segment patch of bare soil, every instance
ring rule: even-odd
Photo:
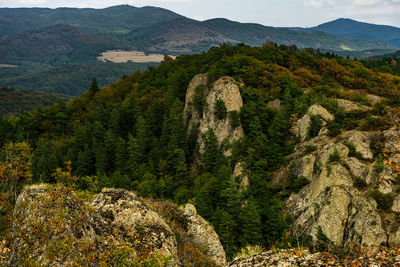
[[[164,58],[164,54],[151,54],[147,55],[143,52],[137,51],[130,51],[114,50],[110,50],[102,53],[101,54],[97,59],[104,62],[110,61],[116,63],[126,63],[129,61],[136,63],[161,62]],[[170,57],[174,58],[176,57],[172,56]]]

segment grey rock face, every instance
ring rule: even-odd
[[[400,140],[400,132],[393,130],[389,130],[382,133],[385,138],[385,146],[391,152],[382,164],[373,156],[370,144],[373,140],[374,133],[369,133],[356,131],[346,132],[336,138],[330,138],[324,135],[317,136],[311,140],[305,141],[298,145],[292,157],[293,159],[286,172],[292,171],[296,175],[305,177],[311,182],[297,194],[293,194],[286,200],[285,205],[287,211],[294,215],[294,233],[307,233],[315,238],[317,227],[321,226],[324,233],[337,244],[347,244],[352,243],[360,245],[366,245],[373,249],[381,246],[400,244],[399,223],[397,219],[400,212],[400,198],[396,190],[395,180],[396,172],[384,162],[400,163],[400,152],[396,142]],[[369,190],[378,190],[384,194],[390,194],[394,199],[391,210],[381,210],[374,199],[369,195]],[[348,143],[352,144],[356,151],[356,159],[353,154],[349,155]],[[366,187],[360,188],[355,185],[355,181],[365,180]],[[315,150],[305,155],[305,146],[314,146]],[[284,171],[280,170],[275,175],[279,175]],[[335,152],[339,157],[331,157]],[[385,166],[378,168],[379,163]]]
[[[121,189],[105,189],[94,198],[90,203],[81,200],[74,192],[67,188],[41,184],[26,187],[19,196],[16,205],[15,212],[25,223],[17,226],[14,248],[15,248],[13,263],[24,262],[26,256],[21,251],[29,251],[29,256],[42,265],[73,266],[88,263],[81,260],[88,256],[84,251],[95,251],[96,255],[107,255],[112,258],[113,249],[127,250],[129,260],[134,261],[139,258],[143,259],[156,252],[165,257],[174,256],[170,266],[180,265],[180,259],[182,252],[178,251],[177,232],[170,225],[171,221],[163,216],[162,209],[153,207],[150,202],[138,197],[132,192]],[[182,212],[173,204],[166,202],[159,202],[178,211],[174,215],[174,219],[186,222],[185,226],[179,230],[180,237],[201,248],[207,248],[209,259],[221,267],[226,264],[225,253],[217,235],[209,223],[197,214],[193,206],[188,204]],[[58,242],[69,247],[67,253],[57,255],[57,260],[47,252],[59,246]],[[42,238],[33,230],[37,225],[43,225],[49,233],[45,238],[45,242],[41,242]],[[95,257],[93,265],[100,264]],[[58,229],[58,221],[62,223],[62,228]],[[67,243],[73,241],[73,245]],[[30,251],[31,246],[35,248]],[[22,237],[26,235],[30,238]]]
[[[328,112],[325,108],[318,104],[313,104],[315,105],[310,106],[307,112],[297,123],[296,131],[296,135],[299,136],[302,141],[304,141],[308,134],[308,128],[310,127],[311,123],[311,116],[314,115],[319,115],[323,120],[325,125],[329,120],[334,120],[334,116]]]
[[[118,228],[126,230],[125,236],[141,244],[140,250],[144,250],[153,251],[157,250],[163,255],[172,255],[177,256],[177,242],[173,233],[169,226],[161,217],[141,200],[133,193],[129,191],[121,189],[105,189],[90,203],[100,216],[101,220],[100,224],[107,225],[114,229]]]
[[[196,210],[194,206],[188,203],[183,210],[188,222],[187,229],[188,227],[188,233],[192,238],[193,242],[206,247],[209,256],[217,265],[221,266],[225,266],[226,262],[225,252],[219,240],[218,236],[215,232],[213,228],[208,222],[198,215]]]
[[[351,101],[343,99],[336,99],[337,102],[339,107],[343,109],[345,111],[362,110],[366,110],[371,109],[370,107],[357,104]]]
[[[239,126],[233,130],[231,126],[231,120],[229,112],[234,111],[239,112],[243,105],[243,101],[238,86],[232,78],[228,77],[223,77],[216,81],[211,89],[207,87],[207,74],[202,74],[194,77],[191,82],[186,93],[185,110],[186,119],[188,120],[188,131],[189,133],[193,125],[198,124],[199,126],[199,137],[198,142],[200,145],[200,152],[203,152],[203,146],[202,135],[206,133],[209,129],[213,130],[221,147],[225,141],[232,142],[244,136],[243,128]],[[194,99],[195,91],[199,86],[203,88],[203,95],[206,103],[203,109],[203,113],[200,115],[193,105]],[[225,119],[218,119],[215,113],[215,105],[218,100],[222,100],[225,104],[228,114]],[[224,150],[225,155],[229,156],[231,152],[229,149]]]

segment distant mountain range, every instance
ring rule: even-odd
[[[400,28],[394,27],[393,26],[379,25],[355,21],[350,19],[341,18],[336,20],[319,25],[315,27],[307,28],[288,28],[288,29],[305,31],[308,32],[321,31],[332,35],[340,38],[364,40],[379,41],[384,42],[400,49]]]
[[[244,43],[252,45],[261,45],[266,42],[271,41],[281,44],[295,45],[302,49],[306,47],[338,51],[357,51],[377,49],[390,50],[396,49],[396,37],[400,38],[400,34],[387,42],[389,34],[369,35],[369,25],[375,26],[375,28],[388,27],[369,24],[364,24],[356,29],[351,25],[346,27],[348,20],[339,20],[312,28],[306,29],[295,28],[287,29],[269,27],[258,24],[240,23],[224,19],[214,19],[203,21],[197,21],[161,8],[151,7],[138,8],[126,5],[112,7],[104,9],[83,9],[69,8],[47,9],[40,8],[26,9],[0,9],[0,40],[25,31],[38,30],[43,33],[53,30],[51,26],[63,24],[75,27],[81,31],[113,42],[115,47],[127,46],[133,49],[139,49],[154,52],[166,52],[178,54],[199,52],[224,42],[235,43]],[[71,37],[57,35],[61,43],[64,37],[68,42]],[[357,31],[353,34],[345,32],[348,27]],[[51,31],[48,35],[52,38]]]
[[[84,65],[85,75],[81,80],[90,81],[90,67],[104,73],[101,83],[115,79],[116,72],[122,75],[136,69],[143,69],[145,65],[130,66],[124,73],[121,67],[112,64],[104,65],[95,59],[102,51],[114,49],[136,50],[177,55],[202,52],[222,43],[242,43],[258,46],[270,41],[280,44],[295,45],[300,48],[313,48],[345,56],[366,57],[395,53],[400,47],[400,28],[358,22],[347,19],[340,19],[310,28],[279,28],[269,27],[258,24],[236,22],[220,18],[203,21],[193,20],[165,9],[154,7],[138,8],[125,5],[101,9],[88,9],[66,8],[51,9],[43,8],[0,8],[0,64],[17,65],[13,70],[0,66],[0,86],[9,86],[27,90],[39,90],[70,94],[79,94],[87,89],[82,87],[82,82],[70,84],[68,89],[58,81],[69,80],[70,73],[57,73],[62,69],[66,70],[71,63],[78,72],[80,64]],[[52,72],[46,85],[41,85],[31,81],[32,77],[39,77]],[[93,75],[97,75],[101,72],[93,71]],[[49,84],[56,87],[49,90]],[[106,75],[113,72],[112,76]]]

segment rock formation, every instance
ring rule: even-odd
[[[230,112],[235,111],[239,112],[243,105],[243,101],[238,86],[232,78],[228,77],[223,77],[219,79],[209,88],[207,84],[207,74],[201,74],[194,77],[191,82],[186,93],[185,110],[185,115],[188,122],[188,133],[192,129],[193,125],[198,125],[199,127],[198,143],[200,144],[200,151],[201,153],[203,148],[202,141],[202,135],[206,133],[209,129],[213,130],[221,146],[227,141],[231,143],[235,140],[239,139],[244,136],[243,127],[240,125],[233,129],[231,125],[231,117]],[[227,114],[226,118],[220,119],[216,116],[216,104],[217,100],[222,100],[224,103],[226,108]],[[204,106],[202,111],[200,114],[195,104],[196,90],[201,90],[201,96],[204,100]],[[229,156],[231,152],[229,148],[223,150],[225,155]]]
[[[270,266],[281,267],[304,266],[316,267],[319,266],[400,266],[400,256],[384,252],[377,253],[376,255],[361,255],[357,258],[352,260],[344,260],[338,259],[338,257],[325,252],[321,253],[315,253],[313,254],[308,251],[303,251],[293,249],[295,250],[290,250],[270,251],[242,258],[238,258],[229,263],[228,267],[257,267]]]
[[[225,252],[220,242],[219,243],[219,238],[210,224],[200,216],[198,215],[196,210],[194,206],[188,203],[183,210],[184,211],[183,215],[187,218],[187,230],[189,235],[195,244],[196,243],[201,246],[205,246],[208,248],[207,253],[210,257],[217,265],[222,266],[226,264]]]
[[[366,245],[372,248],[377,248],[381,246],[400,246],[399,232],[400,222],[396,219],[399,215],[399,199],[395,168],[400,162],[400,151],[398,146],[400,139],[400,132],[393,129],[382,133],[353,131],[343,133],[338,138],[331,138],[324,134],[302,143],[297,146],[290,165],[285,172],[299,176],[303,176],[311,182],[297,193],[293,193],[285,202],[286,210],[295,216],[294,224],[295,234],[309,234],[315,238],[318,225],[320,226],[325,234],[337,245],[353,243],[359,245]],[[386,158],[382,158],[382,151],[374,151],[370,148],[376,146],[377,142],[381,142],[383,149],[387,149]],[[275,175],[281,177],[282,170]],[[274,178],[278,181],[282,178]],[[393,206],[391,203],[394,197]]]
[[[297,123],[295,130],[295,134],[299,137],[300,137],[301,141],[304,141],[308,135],[308,130],[311,124],[311,116],[314,115],[319,115],[323,121],[323,122],[325,126],[328,121],[334,120],[334,116],[329,113],[325,108],[320,105],[316,104],[315,104],[310,107],[309,108],[307,112]]]
[[[366,110],[371,109],[370,107],[362,105],[357,104],[351,101],[343,99],[336,99],[337,102],[339,107],[343,109],[343,111],[347,111],[360,110]]]
[[[223,266],[226,262],[224,251],[217,235],[209,223],[199,216],[192,205],[187,205],[185,209],[180,209],[173,204],[164,201],[155,203],[139,198],[132,192],[121,189],[105,189],[90,202],[82,198],[79,194],[66,187],[41,184],[26,187],[18,198],[15,210],[17,220],[15,226],[15,237],[9,261],[14,266],[22,265],[28,261],[41,265],[56,265],[60,266],[71,265],[95,266],[102,265],[117,265],[125,261],[140,264],[142,260],[153,258],[168,262],[168,266],[180,265],[189,252],[181,251],[189,247],[194,247],[188,251],[199,251],[204,248],[207,254],[201,256],[214,265]],[[184,222],[182,226],[178,227],[175,221],[180,221]],[[173,219],[170,215],[169,211],[174,211]]]

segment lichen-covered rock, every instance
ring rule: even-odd
[[[295,249],[293,250],[289,250],[269,251],[263,253],[235,259],[229,263],[228,267],[259,267],[270,266],[281,267],[304,266],[314,267],[321,266],[400,266],[400,258],[399,253],[393,253],[393,251],[382,251],[377,253],[373,253],[370,251],[366,251],[361,253],[355,257],[346,257],[345,259],[341,259],[327,252],[311,253],[308,251],[304,251]]]
[[[240,188],[239,186],[240,191],[245,191],[250,185],[248,174],[247,174],[242,162],[241,163],[240,161],[236,163],[233,173],[233,176],[238,177],[239,177],[240,181]]]
[[[377,248],[382,245],[386,245],[387,237],[382,225],[382,221],[377,211],[377,206],[376,202],[372,199],[367,199],[361,196],[352,198],[351,210],[349,213],[349,218],[347,224],[349,228],[349,225],[352,229],[346,234],[350,235],[348,241],[350,240],[354,243],[360,246],[362,245],[366,245],[372,248]]]
[[[318,104],[313,104],[315,105],[310,106],[306,114],[297,122],[297,126],[295,130],[296,135],[299,136],[303,142],[308,135],[308,130],[311,124],[311,116],[314,115],[319,115],[324,122],[325,125],[328,121],[334,120],[334,116],[328,112],[325,108]]]
[[[285,202],[285,209],[294,216],[294,233],[306,233],[316,238],[317,227],[321,227],[324,233],[337,244],[351,244],[366,245],[375,250],[382,246],[400,246],[400,236],[397,232],[400,228],[400,220],[396,219],[400,210],[400,198],[398,192],[399,187],[395,179],[397,175],[396,166],[400,165],[400,148],[395,144],[386,143],[400,141],[400,133],[393,129],[382,132],[377,140],[377,134],[357,131],[345,132],[336,138],[331,138],[325,135],[320,135],[312,139],[298,144],[294,152],[291,156],[292,159],[285,172],[306,177],[310,182],[296,194],[292,194]],[[379,142],[385,145],[386,151],[384,161],[373,154],[371,142]],[[383,195],[376,195],[376,201],[371,194],[373,190]],[[385,203],[394,198],[393,205]],[[281,170],[274,175],[278,176],[286,170]],[[382,207],[377,201],[387,205]],[[279,178],[274,176],[273,181]]]
[[[18,197],[15,208],[16,221],[14,227],[14,243],[10,245],[12,249],[8,260],[11,266],[24,266],[28,261],[35,265],[76,266],[110,266],[123,264],[129,261],[129,266],[140,266],[144,260],[162,260],[168,263],[164,266],[173,266],[178,265],[185,260],[185,244],[196,244],[190,248],[197,253],[198,257],[212,265],[225,265],[225,254],[218,237],[212,227],[189,206],[184,212],[179,210],[176,206],[168,202],[160,202],[165,207],[172,207],[178,212],[174,212],[174,221],[183,221],[186,225],[177,232],[171,226],[175,227],[172,221],[165,218],[162,210],[151,205],[155,203],[137,197],[133,192],[121,189],[105,189],[89,202],[86,195],[83,199],[80,193],[61,185],[50,185],[42,184],[38,185],[27,186]],[[197,248],[207,248],[208,255],[202,254]],[[184,243],[177,242],[177,234]]]
[[[200,152],[204,150],[203,146],[202,135],[212,128],[221,147],[226,142],[232,143],[234,140],[238,140],[244,136],[244,132],[241,125],[233,129],[232,126],[230,112],[235,111],[239,112],[243,105],[243,101],[238,86],[232,78],[228,77],[223,77],[219,79],[213,84],[212,88],[207,87],[207,74],[202,74],[194,77],[189,86],[187,91],[185,105],[185,115],[188,122],[188,133],[192,128],[192,126],[198,124],[199,128],[198,142],[200,145]],[[202,114],[199,114],[194,105],[195,90],[200,86],[202,89],[205,102]],[[219,119],[216,114],[216,106],[217,100],[222,100],[224,103],[226,108],[227,114],[226,118]],[[230,147],[224,150],[225,155],[229,156],[231,152]]]
[[[370,107],[362,105],[357,104],[351,101],[343,99],[336,99],[337,102],[339,107],[343,109],[344,111],[349,112],[347,111],[360,110],[366,110],[371,109]]]
[[[346,140],[351,143],[355,146],[356,151],[361,154],[361,156],[365,159],[371,160],[373,158],[373,154],[370,148],[370,137],[365,133],[358,131],[353,131],[355,132],[351,132],[343,137],[348,139]]]
[[[192,238],[193,242],[201,245],[207,247],[207,253],[212,260],[219,266],[225,266],[226,262],[225,252],[219,240],[218,236],[215,232],[213,228],[208,222],[198,215],[196,210],[194,206],[188,203],[184,208],[184,215],[187,219],[187,229],[188,233]]]
[[[275,111],[279,111],[281,107],[281,103],[279,99],[277,99],[272,101],[271,101],[267,103],[267,106],[271,108],[271,109]]]
[[[279,251],[270,251],[246,257],[241,258],[237,258],[230,262],[228,266],[231,267],[259,267],[270,266],[281,267],[304,266],[341,266],[340,262],[333,256],[326,253],[318,253],[312,254],[306,251],[297,254],[290,250],[281,250]]]
[[[177,243],[175,237],[170,228],[165,221],[142,200],[137,197],[133,192],[121,189],[105,189],[90,203],[102,219],[101,225],[108,225],[115,229],[123,229],[125,238],[129,240],[133,244],[139,244],[136,250],[143,251],[157,251],[163,255],[173,255],[176,259],[177,253]]]

